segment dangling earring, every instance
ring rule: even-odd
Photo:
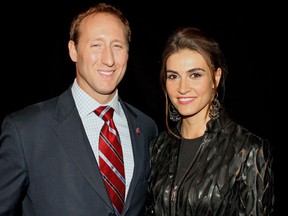
[[[218,99],[217,100],[218,96],[218,92],[216,92],[216,94],[213,100],[212,100],[210,109],[209,113],[209,117],[215,120],[217,117],[218,119],[219,114],[219,110],[221,105]]]
[[[179,113],[173,105],[172,103],[169,103],[169,116],[170,120],[174,121],[175,122],[180,120],[181,118],[180,114]]]

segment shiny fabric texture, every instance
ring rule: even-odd
[[[273,188],[274,178],[272,170],[272,158],[270,145],[268,141],[259,137],[232,121],[223,109],[218,118],[208,122],[206,131],[199,149],[193,161],[190,165],[184,177],[178,181],[175,180],[177,175],[178,152],[180,148],[181,140],[171,136],[165,131],[160,134],[151,144],[150,150],[151,154],[150,196],[147,205],[146,215],[170,216],[243,216],[265,216],[272,215],[274,203],[274,190]],[[174,132],[179,133],[176,127]]]

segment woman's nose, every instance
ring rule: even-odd
[[[179,86],[178,91],[179,93],[184,94],[188,92],[190,88],[185,79],[181,78],[180,83],[179,81]]]

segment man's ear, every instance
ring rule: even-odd
[[[69,39],[68,45],[69,53],[70,57],[73,62],[77,62],[77,52],[74,41],[70,40]]]

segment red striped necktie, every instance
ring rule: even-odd
[[[125,192],[125,180],[124,165],[122,149],[118,132],[113,120],[114,109],[109,106],[101,106],[94,111],[98,116],[104,120],[104,124],[101,130],[99,140],[99,166],[109,195],[115,210],[120,216],[124,208]]]

